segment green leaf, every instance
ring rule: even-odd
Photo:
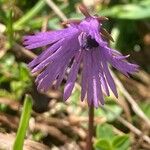
[[[63,28],[61,26],[58,18],[53,18],[48,21],[48,26],[50,29],[57,30]]]
[[[104,139],[101,139],[97,141],[94,146],[96,149],[97,150],[113,150],[113,148],[111,144],[108,140]]]
[[[115,112],[113,113],[109,111],[109,112],[104,109],[100,108],[102,109],[96,109],[95,112],[96,117],[97,116],[106,117],[108,121],[113,121],[121,114],[122,110],[122,108],[116,104],[116,103],[111,100],[107,100],[109,101],[106,101],[105,107],[108,107],[111,111]]]
[[[12,100],[16,98],[14,94],[15,93],[11,93],[4,89],[0,89],[0,97],[6,97],[12,99]]]
[[[130,144],[130,140],[128,135],[124,135],[122,136],[116,136],[113,140],[112,144],[114,148],[114,150],[125,150],[129,149]]]
[[[101,13],[99,14],[115,18],[122,19],[130,19],[134,20],[141,19],[150,18],[150,5],[145,5],[141,3],[139,4],[130,4],[118,5],[108,8],[99,12]]]
[[[70,98],[73,103],[74,104],[78,105],[78,100],[80,100],[80,92],[76,87],[73,92],[74,93],[72,93]]]
[[[115,135],[114,136],[112,125],[110,125],[106,123],[105,124],[99,125],[97,125],[96,132],[96,137],[98,138],[105,139],[109,139],[109,140],[113,138]]]
[[[117,23],[117,27],[116,25],[112,30],[112,37],[113,37],[115,41],[116,42],[112,43],[114,48],[119,50],[129,52],[127,51],[131,50],[135,49],[135,45],[139,45],[140,41],[140,38],[138,34],[137,22],[136,21],[126,20],[121,20]]]
[[[11,99],[17,99],[19,100],[26,91],[31,88],[32,82],[31,77],[28,69],[26,64],[24,63],[18,63],[15,59],[14,55],[10,54],[11,53],[6,53],[6,55],[0,60],[0,91],[0,96],[11,97]],[[5,89],[3,90],[1,90],[1,89]]]
[[[19,126],[16,137],[13,147],[13,150],[21,150],[23,149],[23,145],[26,132],[27,128],[28,128],[29,120],[31,115],[32,109],[32,100],[31,96],[27,95],[26,95],[23,107],[23,109],[20,121]]]
[[[140,105],[140,106],[146,115],[150,118],[150,102],[148,101],[146,102],[142,102]]]
[[[16,99],[20,99],[22,94],[23,94],[25,88],[25,84],[21,81],[12,81],[10,84],[11,92],[15,94]]]
[[[32,134],[32,136],[33,140],[37,141],[41,141],[44,137],[44,133],[43,133],[39,131],[40,132],[36,132]]]
[[[28,69],[25,63],[20,63],[19,66],[19,78],[21,81],[30,82],[31,82],[30,74]]]
[[[6,111],[8,107],[7,105],[2,103],[1,105],[0,103],[0,112],[6,112]]]

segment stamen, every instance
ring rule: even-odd
[[[101,16],[97,17],[97,20],[100,21],[106,21],[110,20],[106,17],[104,16]]]
[[[80,10],[85,17],[91,17],[91,16],[88,11],[88,10],[85,5],[81,4],[80,3],[79,8]]]
[[[108,21],[109,19],[108,18],[104,16],[100,16],[97,14],[94,15],[97,20],[101,22],[102,21]]]
[[[80,20],[72,20],[70,19],[61,23],[63,25],[67,25],[73,23],[74,24],[78,24],[82,21]]]
[[[110,35],[106,29],[102,28],[101,29],[100,33],[101,31],[101,35],[102,35],[113,42],[114,42],[114,40],[111,35]]]

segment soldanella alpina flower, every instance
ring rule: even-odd
[[[109,64],[121,72],[126,75],[131,74],[137,71],[138,67],[137,65],[127,62],[126,59],[129,56],[124,56],[119,52],[111,48],[109,48],[105,38],[112,39],[110,35],[102,27],[102,21],[106,17],[91,16],[85,7],[81,5],[80,8],[85,17],[82,21],[70,20],[66,22],[67,28],[60,30],[45,32],[41,32],[37,34],[24,37],[24,43],[27,49],[33,49],[41,47],[46,46],[46,48],[39,56],[29,63],[29,67],[32,73],[39,73],[36,79],[37,86],[38,90],[43,91],[47,91],[50,87],[54,86],[57,88],[61,83],[65,75],[68,74],[68,75],[64,90],[64,100],[67,100],[70,96],[74,87],[78,72],[78,71],[82,63],[81,98],[82,102],[87,97],[88,104],[97,107],[104,104],[103,91],[108,97],[110,94],[110,89],[114,94],[117,98],[117,92],[115,84],[108,67]],[[68,67],[69,69],[69,73],[67,73]]]

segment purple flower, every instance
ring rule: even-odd
[[[24,43],[27,49],[33,49],[45,46],[47,47],[39,56],[29,63],[29,67],[32,73],[39,73],[36,79],[37,89],[41,91],[46,91],[53,85],[57,88],[61,83],[68,70],[69,70],[68,77],[65,85],[64,92],[64,100],[67,100],[70,96],[74,87],[78,72],[81,64],[82,64],[81,97],[82,102],[86,96],[87,98],[88,104],[97,107],[104,104],[103,91],[109,97],[109,90],[111,90],[117,98],[118,97],[116,87],[113,79],[110,73],[108,65],[111,64],[115,68],[127,76],[137,71],[138,67],[137,65],[129,63],[125,60],[128,56],[124,56],[119,52],[113,49],[109,48],[107,43],[103,36],[104,34],[107,38],[111,37],[102,29],[102,25],[101,21],[102,17],[91,16],[85,8],[82,5],[80,8],[81,12],[86,16],[82,21],[68,21],[69,25],[67,28],[60,30],[47,32],[43,32],[33,35],[29,36],[25,36]]]

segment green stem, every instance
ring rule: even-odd
[[[7,26],[7,32],[9,44],[10,47],[12,47],[13,43],[13,17],[12,19],[13,12],[11,7],[10,10],[8,11],[8,15],[7,19],[8,17]]]
[[[28,127],[29,121],[31,115],[32,109],[32,100],[31,96],[27,95],[26,95],[23,107],[23,109],[20,121],[19,126],[16,137],[13,147],[13,150],[23,150],[24,139],[26,134],[26,131]]]
[[[32,9],[21,18],[17,21],[14,23],[14,29],[16,30],[20,29],[21,26],[26,23],[36,15],[38,14],[36,13],[39,13],[45,5],[45,4],[44,0],[39,0],[38,4],[37,2],[36,4]]]

